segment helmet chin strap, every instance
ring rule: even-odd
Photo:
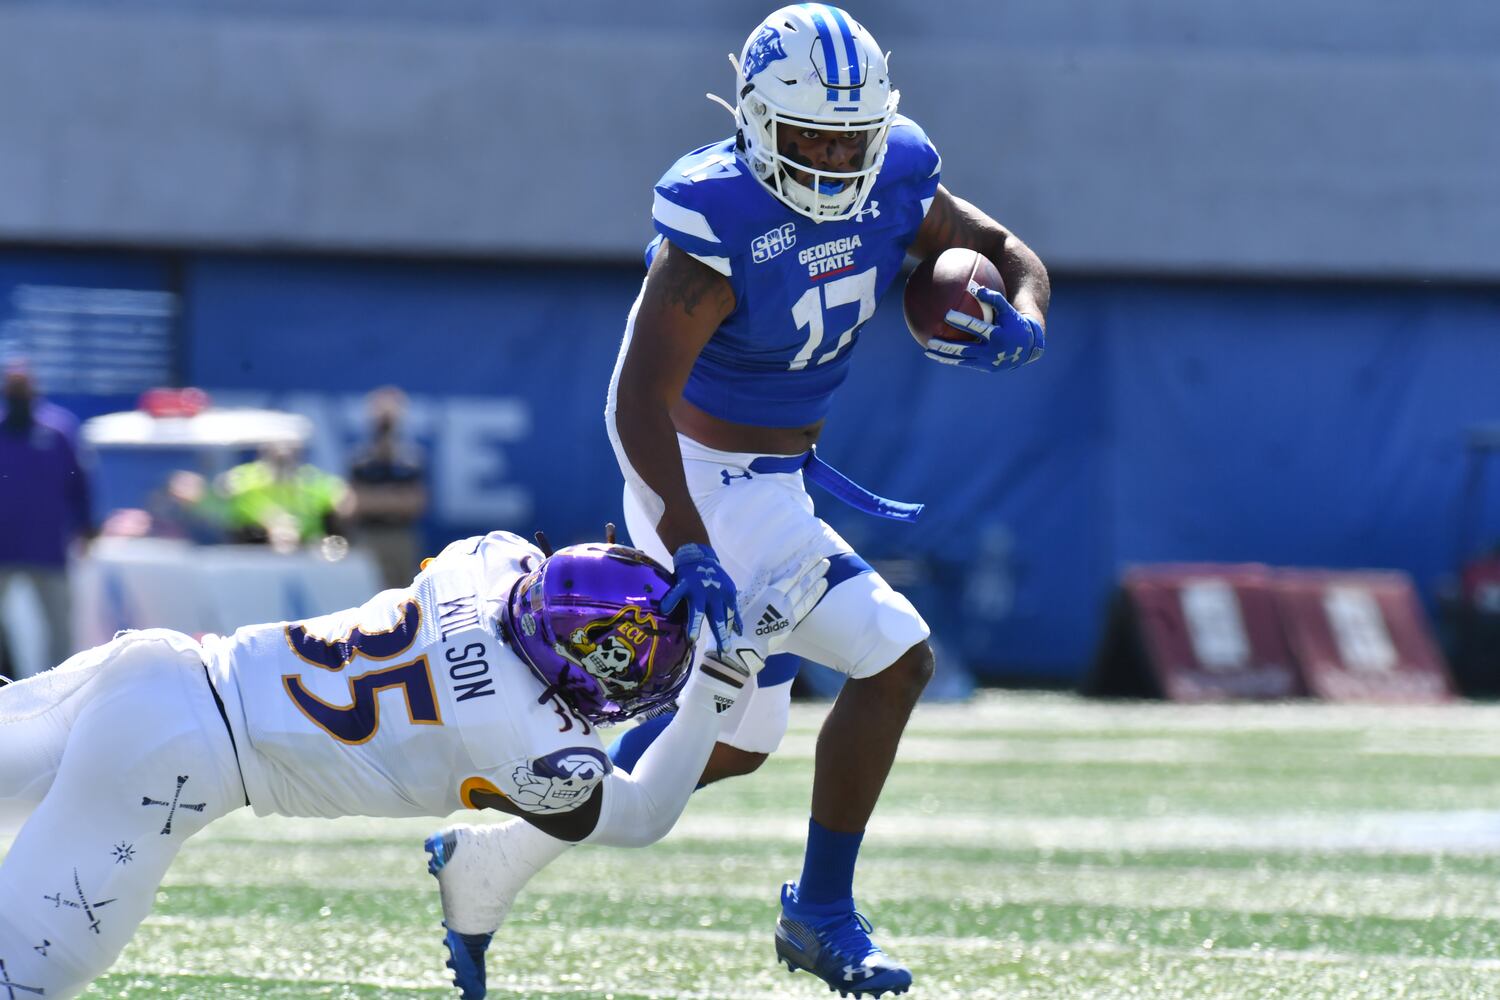
[[[586,683],[586,678],[576,676],[572,667],[557,680],[548,685],[538,698],[537,703],[544,704],[556,696],[561,696],[565,698],[569,689],[583,687]],[[581,668],[575,668],[586,674]]]
[[[737,113],[734,107],[721,97],[715,94],[707,93],[704,96],[712,102],[717,104],[725,109],[733,117],[737,118]]]
[[[735,107],[731,105],[724,99],[712,93],[706,93],[705,97],[712,102],[716,103],[730,113],[730,115],[738,120],[738,116]],[[737,77],[740,72],[740,65],[737,56],[732,52],[727,54],[728,59]]]

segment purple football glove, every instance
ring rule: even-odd
[[[1040,359],[1045,349],[1045,332],[1040,323],[1017,312],[1000,292],[981,286],[973,286],[973,294],[982,302],[993,308],[993,323],[950,309],[945,318],[948,325],[981,338],[980,342],[968,343],[932,338],[923,353],[929,358],[943,364],[960,366],[988,372],[1016,368]]]
[[[674,582],[662,599],[662,612],[669,614],[683,601],[687,602],[689,615],[688,630],[689,641],[696,641],[703,619],[707,618],[718,648],[722,652],[728,644],[731,633],[741,634],[737,605],[737,589],[710,546],[688,543],[679,547],[674,554]]]

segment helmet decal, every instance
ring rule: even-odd
[[[828,101],[838,101],[846,99],[839,93],[840,88],[851,90],[846,100],[857,103],[860,99],[861,71],[859,54],[847,19],[842,11],[834,7],[823,8],[836,23],[842,38],[842,46],[835,41],[831,27],[816,6],[809,9],[811,20],[817,31],[826,74],[824,78]],[[859,110],[855,107],[846,110]]]
[[[618,722],[673,700],[689,674],[694,646],[687,640],[685,608],[671,615],[661,613],[660,602],[671,586],[671,573],[641,552],[621,545],[587,544],[559,549],[514,586],[505,611],[507,637],[535,675],[547,686],[547,693],[561,697],[582,717],[592,723]]]
[[[587,747],[574,747],[555,751],[517,766],[510,775],[513,786],[507,796],[531,812],[544,815],[574,810],[580,806],[613,769],[610,759],[603,752]]]
[[[585,669],[595,677],[621,691],[632,691],[649,681],[655,668],[655,654],[659,632],[658,621],[654,614],[634,606],[621,609],[609,618],[596,620],[573,630],[566,645],[559,643],[558,653]],[[645,664],[645,673],[639,677],[630,676],[630,668],[638,659]]]
[[[745,79],[749,81],[773,61],[786,58],[786,53],[782,45],[780,31],[769,25],[763,25],[753,39],[748,43],[745,51],[744,72]]]

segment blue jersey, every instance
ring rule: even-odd
[[[833,391],[845,380],[861,327],[873,316],[876,304],[900,270],[939,184],[940,158],[923,131],[911,120],[898,116],[889,132],[886,156],[867,201],[857,216],[846,220],[815,222],[781,203],[737,156],[732,138],[694,151],[676,162],[656,185],[652,219],[659,234],[647,249],[648,265],[663,237],[726,276],[733,286],[737,307],[706,343],[684,387],[684,399],[708,413],[731,422],[772,427],[797,427],[825,417]]]

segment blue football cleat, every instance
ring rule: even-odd
[[[482,1000],[486,995],[485,953],[493,937],[493,933],[465,934],[451,930],[444,920],[445,942],[450,957],[445,963],[453,973],[453,983],[460,990],[463,1000]],[[428,871],[436,878],[452,856],[456,843],[456,835],[451,831],[432,835],[423,844],[429,856]]]
[[[782,912],[775,929],[775,946],[778,957],[792,972],[803,969],[817,976],[844,997],[879,997],[888,991],[894,994],[906,993],[912,982],[912,975],[908,969],[884,953],[869,937],[871,926],[866,918],[854,910],[852,899],[829,905],[805,905],[797,901],[795,881],[788,881],[782,888]]]

